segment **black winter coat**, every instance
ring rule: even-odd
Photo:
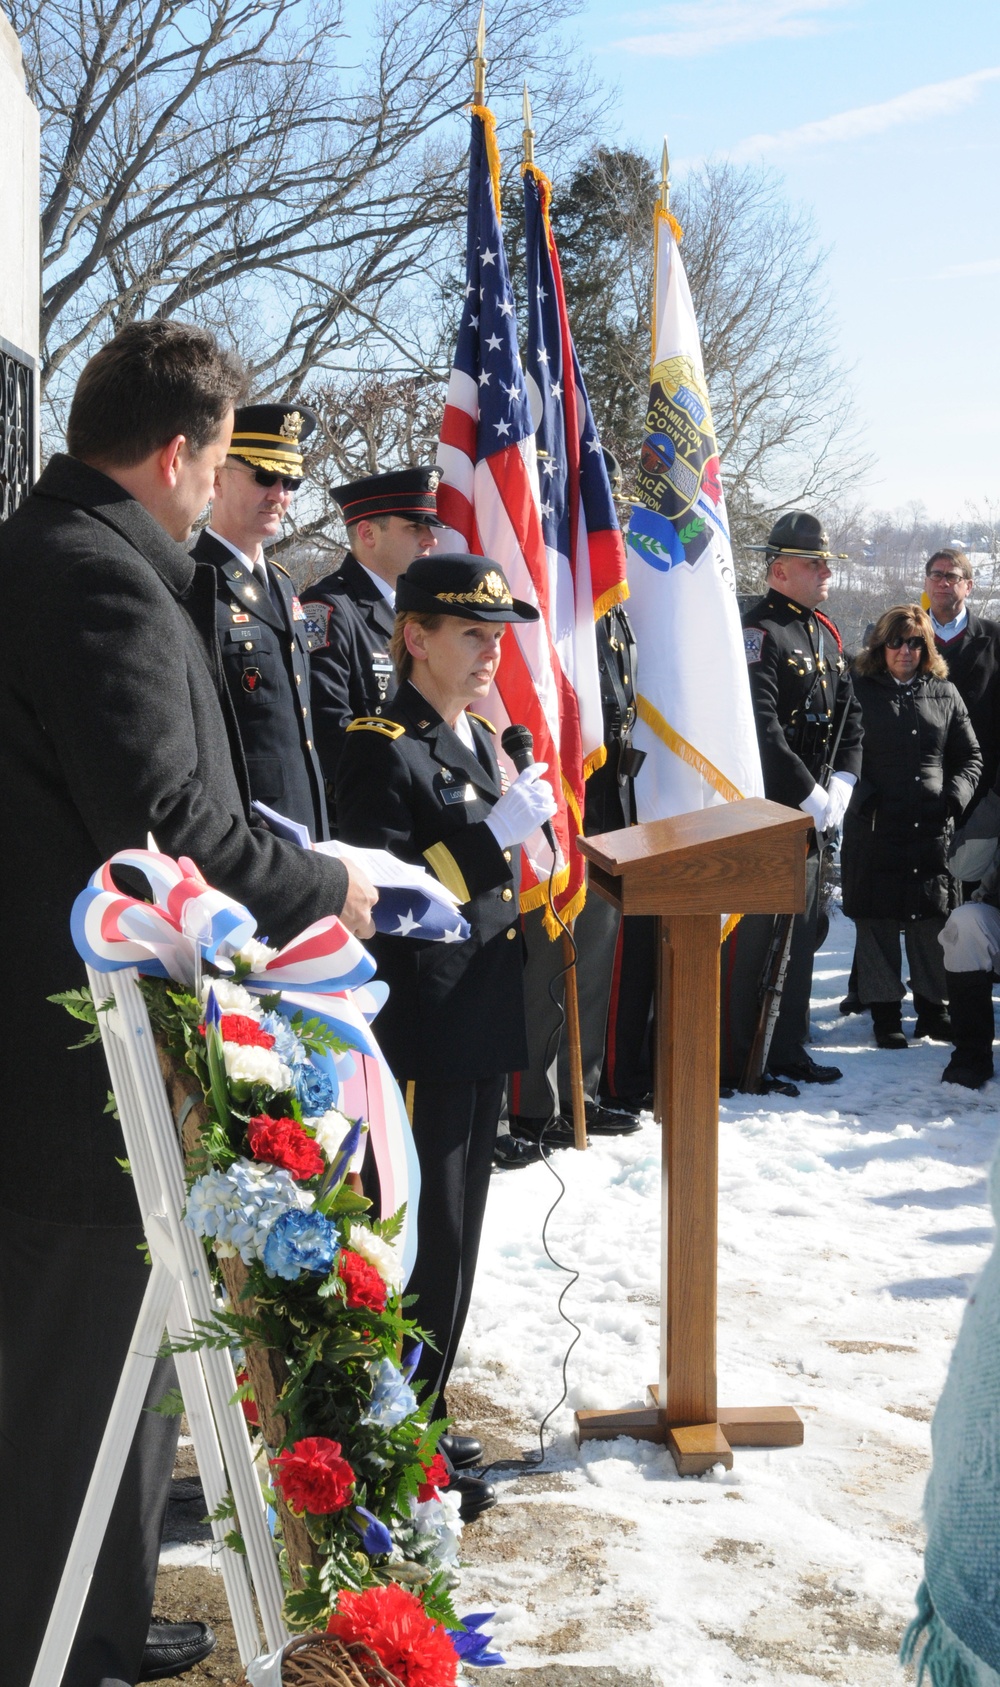
[[[367,944],[391,993],[375,1024],[375,1034],[398,1081],[469,1082],[528,1065],[523,988],[523,954],[515,851],[501,849],[485,820],[502,793],[490,726],[470,715],[476,751],[469,750],[416,689],[405,681],[395,695],[389,717],[361,719],[348,728],[339,762],[336,791],[339,835],[348,843],[389,849],[402,859],[428,867],[459,897],[473,932],[466,942],[433,942],[381,934]]]
[[[995,785],[1000,765],[1000,624],[969,614],[965,631],[950,642],[935,641],[948,666],[948,676],[965,702],[980,748],[983,764],[977,796],[981,797]]]
[[[843,906],[850,918],[898,918],[902,921],[946,915],[955,904],[955,886],[946,866],[954,824],[972,799],[981,774],[982,760],[965,705],[951,682],[923,675],[904,687],[887,674],[854,677],[854,689],[862,711],[864,731],[862,767],[845,819],[842,852]]]
[[[313,920],[342,909],[348,880],[343,864],[296,847],[249,823],[249,791],[238,733],[224,680],[216,637],[216,571],[191,557],[119,484],[76,460],[57,454],[20,508],[0,529],[0,567],[5,611],[0,627],[0,869],[4,888],[3,933],[12,982],[1,1074],[9,1105],[2,1135],[3,1175],[0,1204],[57,1221],[86,1225],[133,1225],[138,1221],[133,1185],[115,1162],[123,1152],[120,1129],[105,1111],[109,1079],[101,1047],[69,1051],[80,1030],[47,996],[85,983],[84,968],[70,937],[72,901],[104,860],[122,848],[145,847],[150,830],[164,854],[191,856],[214,886],[246,903],[271,942],[285,942]]]

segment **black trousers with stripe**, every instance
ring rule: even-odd
[[[471,1298],[489,1187],[493,1152],[505,1081],[503,1074],[466,1082],[410,1081],[403,1086],[421,1169],[421,1191],[418,1212],[418,1255],[406,1292],[418,1297],[409,1314],[434,1337],[437,1352],[426,1344],[415,1376],[437,1396],[435,1416],[446,1415],[445,1390],[465,1324]]]

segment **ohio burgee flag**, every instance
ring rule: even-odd
[[[655,256],[651,386],[634,506],[627,535],[629,610],[637,638],[639,691],[634,745],[647,754],[636,784],[638,819],[643,822],[764,793],[751,701],[720,467],[693,304],[678,245],[681,230],[668,210],[657,207],[654,226]]]

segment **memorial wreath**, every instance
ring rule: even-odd
[[[503,1662],[482,1632],[483,1614],[458,1622],[451,1601],[462,1524],[437,1442],[446,1422],[430,1422],[410,1383],[422,1334],[406,1315],[405,1274],[416,1242],[404,1209],[376,1218],[354,1171],[368,1126],[343,1103],[359,1090],[346,1082],[376,1049],[365,1024],[384,998],[368,954],[335,919],[322,920],[279,952],[258,941],[248,911],[209,888],[193,863],[133,850],[112,859],[76,902],[73,924],[77,947],[92,966],[105,970],[136,964],[185,1161],[187,1192],[184,1220],[202,1240],[217,1287],[218,1311],[175,1350],[213,1345],[236,1351],[239,1403],[260,1442],[286,1586],[285,1619],[293,1633],[324,1629],[330,1638],[321,1652],[293,1641],[295,1665],[309,1681],[352,1679],[332,1673],[370,1649],[387,1675],[409,1687],[449,1687],[461,1658],[480,1665]],[[85,1041],[98,1038],[101,1004],[84,990],[53,998],[92,1027]],[[111,874],[112,865],[142,871],[153,888],[153,904],[121,895]],[[383,1165],[392,1170],[391,1130],[379,1119]],[[233,1507],[234,1528],[226,1542],[241,1550]]]

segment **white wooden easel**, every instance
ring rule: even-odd
[[[202,1244],[181,1217],[186,1198],[182,1154],[158,1062],[154,1038],[135,969],[103,974],[87,967],[94,1003],[113,998],[115,1006],[98,1020],[152,1263],[141,1310],[31,1681],[31,1687],[51,1687],[62,1679],[165,1328],[174,1342],[191,1336],[194,1324],[212,1320],[216,1307]],[[245,1559],[224,1545],[230,1521],[212,1523],[241,1661],[245,1665],[262,1651],[253,1598],[255,1594],[268,1652],[277,1649],[289,1637],[282,1620],[283,1589],[247,1427],[239,1404],[230,1404],[237,1385],[229,1350],[204,1349],[175,1356],[176,1367],[208,1509],[213,1513],[231,1490],[246,1551]]]

